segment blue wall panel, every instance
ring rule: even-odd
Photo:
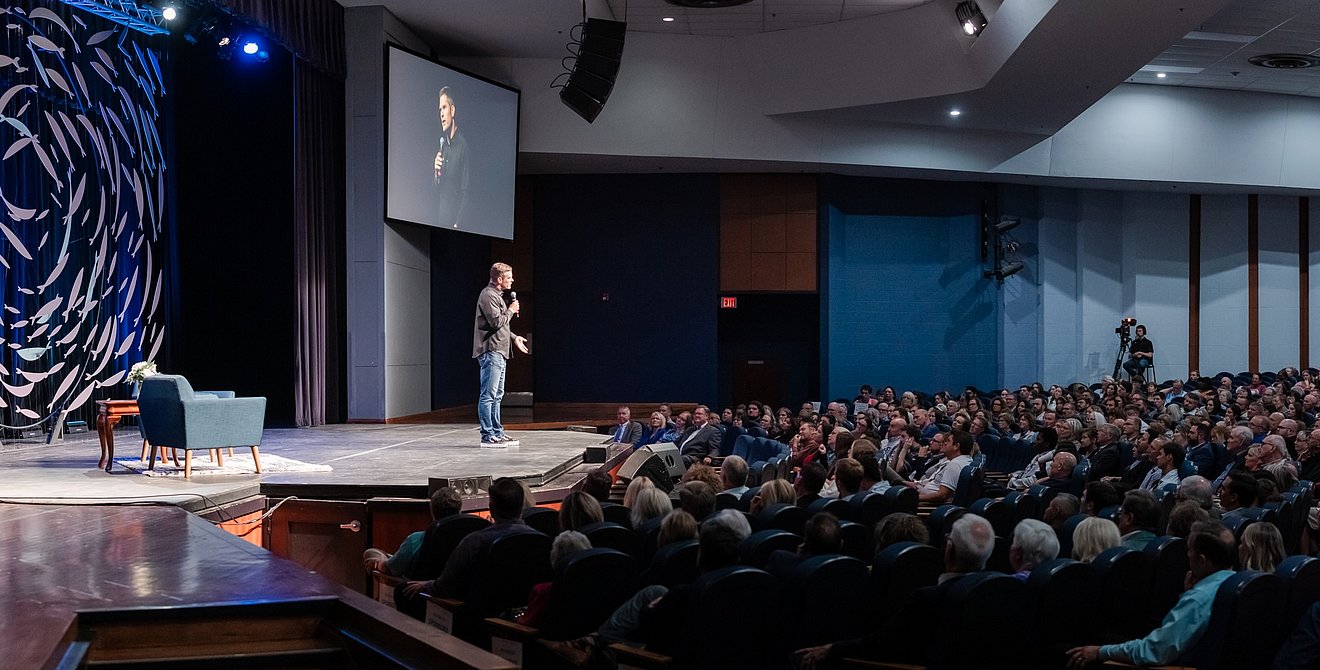
[[[828,225],[828,278],[821,312],[829,333],[822,337],[823,390],[828,397],[852,397],[861,383],[927,390],[971,384],[990,389],[997,382],[999,301],[994,281],[981,276],[979,223],[983,186],[968,184],[826,177],[820,180]]]

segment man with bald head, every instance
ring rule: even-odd
[[[902,442],[907,423],[903,418],[898,417],[891,419],[885,437],[878,446],[879,454],[878,460],[882,462],[888,460],[894,450],[900,447]]]
[[[1285,491],[1298,481],[1295,465],[1288,459],[1287,449],[1284,438],[1279,435],[1272,434],[1265,437],[1260,446],[1261,467],[1275,477],[1281,491]]]

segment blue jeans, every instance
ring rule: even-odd
[[[500,417],[500,404],[504,395],[504,390],[507,361],[504,356],[496,352],[486,352],[477,357],[480,370],[480,392],[478,402],[478,415],[482,440],[484,441],[505,434]]]
[[[1145,358],[1140,358],[1136,359],[1130,359],[1123,363],[1123,367],[1128,373],[1131,378],[1140,377],[1144,379],[1145,371],[1152,365],[1152,360]]]

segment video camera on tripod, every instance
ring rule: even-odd
[[[1131,340],[1131,328],[1136,325],[1137,321],[1135,317],[1126,317],[1120,320],[1120,326],[1113,331],[1120,337],[1120,342],[1114,365],[1112,376],[1117,380],[1124,356],[1127,352]]]

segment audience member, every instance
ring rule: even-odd
[[[721,491],[731,493],[739,497],[749,489],[746,485],[749,470],[746,460],[739,456],[734,455],[726,457],[722,462],[720,470],[721,484]]]
[[[691,481],[677,486],[676,491],[682,509],[689,512],[699,523],[715,510],[715,490],[702,481]]]
[[[796,497],[795,504],[800,507],[807,508],[816,501],[821,499],[820,492],[826,481],[826,469],[818,463],[812,462],[803,467],[799,472],[794,484],[794,490]]]
[[[492,525],[470,533],[459,543],[450,556],[440,577],[430,581],[408,581],[401,594],[408,598],[414,598],[423,591],[435,596],[467,600],[467,588],[473,584],[473,579],[491,544],[503,537],[524,533],[538,533],[522,520],[521,516],[525,503],[524,489],[515,478],[502,477],[493,482],[488,492]],[[582,494],[599,512],[600,506],[594,499]]]
[[[629,517],[632,529],[640,529],[646,523],[652,519],[663,517],[673,511],[673,503],[671,498],[663,491],[655,487],[643,488],[638,494],[636,500],[630,510]]]
[[[1078,647],[1069,651],[1069,667],[1082,668],[1095,661],[1115,661],[1140,665],[1158,665],[1170,663],[1197,643],[1208,625],[1213,604],[1220,585],[1233,574],[1232,568],[1237,556],[1232,533],[1219,522],[1209,521],[1195,524],[1187,542],[1190,569],[1187,578],[1187,589],[1164,619],[1161,626],[1144,638],[1111,645]]]
[[[1092,562],[1102,551],[1121,545],[1121,536],[1118,527],[1112,521],[1098,517],[1091,517],[1082,521],[1074,530],[1073,539],[1072,558],[1081,562]]]
[[[613,484],[613,480],[611,476],[607,471],[597,468],[590,471],[582,481],[580,490],[590,495],[599,502],[605,502],[609,501]]]
[[[1075,454],[1064,451],[1057,450],[1051,461],[1048,472],[1048,476],[1037,480],[1036,484],[1043,486],[1048,489],[1063,490],[1071,486],[1072,474],[1077,464],[1077,458]],[[1060,443],[1059,449],[1062,449],[1064,445],[1069,443]]]
[[[710,462],[706,459],[720,455],[722,432],[710,419],[709,410],[705,405],[699,405],[694,410],[691,416],[692,424],[685,431],[676,442],[685,467],[689,467],[698,462]]]
[[[1201,475],[1192,475],[1179,482],[1176,492],[1176,500],[1191,502],[1208,511],[1212,508],[1212,494],[1210,481]]]
[[[826,512],[818,512],[808,519],[804,529],[803,540],[795,552],[784,550],[777,550],[771,553],[766,564],[766,571],[781,579],[786,579],[795,567],[809,557],[839,553],[841,543],[839,521],[834,515]]]
[[[388,554],[377,548],[369,548],[363,555],[364,567],[369,572],[378,571],[383,574],[399,577],[418,577],[416,570],[416,558],[423,553],[423,543],[426,533],[425,529],[408,534],[394,554]],[[437,489],[429,498],[429,511],[433,522],[461,513],[462,499],[456,488],[445,486]]]
[[[578,491],[569,493],[561,502],[559,513],[559,520],[560,530],[576,530],[588,524],[603,521],[603,511],[597,500],[586,494]]]
[[[1178,502],[1170,513],[1166,534],[1185,538],[1190,532],[1192,526],[1196,523],[1210,519],[1210,514],[1208,510],[1191,501]]]
[[[1227,474],[1220,489],[1220,505],[1224,513],[1232,512],[1253,507],[1256,503],[1259,487],[1257,479],[1248,471],[1244,469],[1234,469]]]
[[[973,442],[969,434],[963,431],[954,431],[951,435],[952,439],[945,444],[944,458],[929,470],[921,480],[904,482],[911,488],[917,490],[920,502],[935,504],[942,504],[950,500],[956,490],[962,469],[971,462],[970,454]]]
[[[895,512],[884,516],[876,526],[874,532],[876,553],[891,545],[901,542],[909,541],[924,544],[929,544],[929,531],[925,523],[917,516],[909,513]]]
[[[674,542],[697,539],[698,533],[698,525],[694,517],[686,511],[681,509],[675,509],[666,514],[661,522],[656,542],[656,549]]]
[[[1079,513],[1081,508],[1078,497],[1068,493],[1058,493],[1051,500],[1042,515],[1042,520],[1057,532],[1061,532],[1067,519]]]
[[[782,503],[791,505],[795,503],[796,498],[793,486],[785,480],[779,479],[774,479],[762,485],[751,500],[749,512],[754,516],[773,505]]]
[[[920,588],[877,630],[863,638],[799,650],[794,656],[799,668],[811,669],[824,662],[837,663],[846,657],[907,663],[921,663],[925,661],[921,654],[923,646],[911,642],[928,636],[931,622],[940,620],[944,599],[952,584],[965,575],[983,570],[993,550],[995,540],[993,528],[988,521],[977,515],[968,513],[954,523],[950,531],[944,555],[945,571],[939,578],[936,586]]]
[[[1147,490],[1134,490],[1126,493],[1118,515],[1118,527],[1122,537],[1122,546],[1139,551],[1156,538],[1155,532],[1160,521],[1160,509],[1155,497]]]
[[[1151,447],[1154,458],[1155,466],[1148,473],[1140,486],[1141,490],[1156,491],[1169,484],[1176,484],[1180,481],[1179,470],[1185,458],[1185,453],[1182,447],[1161,437],[1151,441]]]
[[[853,458],[843,458],[836,463],[835,472],[835,477],[838,499],[847,499],[860,491],[864,474],[862,464]]]
[[[605,440],[603,444],[611,444],[616,443],[625,444],[635,449],[642,442],[644,431],[642,424],[632,420],[630,408],[626,406],[619,406],[616,413],[618,421],[610,437]]]
[[[650,478],[644,475],[640,475],[633,479],[629,482],[625,491],[622,503],[623,506],[631,509],[635,506],[637,497],[642,490],[654,488],[654,483]]]
[[[1285,558],[1286,554],[1281,533],[1274,523],[1258,522],[1248,525],[1242,532],[1238,558],[1239,569],[1273,573],[1280,562]]]
[[[1102,481],[1092,481],[1084,488],[1081,500],[1082,512],[1090,516],[1098,516],[1103,509],[1121,504],[1121,497],[1116,488],[1110,482]]]
[[[522,625],[534,627],[539,624],[553,588],[553,582],[543,582],[533,586],[526,606],[519,609],[512,620]],[[593,548],[586,536],[576,531],[568,530],[558,534],[553,541],[550,553],[550,565],[558,566],[560,561],[574,553]]]
[[[1055,530],[1045,523],[1034,519],[1024,519],[1018,523],[1014,530],[1013,538],[1009,553],[1009,562],[1013,570],[1013,576],[1025,582],[1035,567],[1053,560],[1058,557],[1060,546]]]
[[[667,418],[661,411],[656,411],[651,413],[648,425],[645,426],[640,445],[648,445],[672,441],[671,426],[668,422]]]
[[[707,484],[715,491],[719,491],[723,489],[723,481],[721,475],[712,467],[704,463],[697,463],[685,471],[680,479],[680,483],[685,483],[691,481],[700,481]]]

